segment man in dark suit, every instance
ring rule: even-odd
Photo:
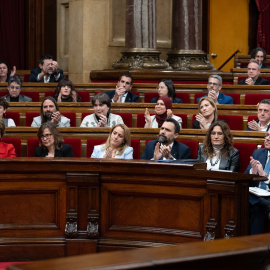
[[[137,97],[139,96],[131,93],[131,92],[133,81],[132,75],[129,73],[123,73],[120,77],[118,82],[116,86],[116,90],[111,91],[106,93],[110,98],[113,103],[117,103],[134,102],[138,102],[139,97]]]
[[[58,64],[57,62],[53,60],[52,56],[48,55],[42,55],[40,59],[39,68],[36,68],[32,70],[29,78],[29,82],[37,82],[50,83],[57,82],[61,81],[64,77],[63,72],[64,71],[58,68]]]
[[[247,125],[247,131],[268,131],[270,126],[270,99],[263,99],[263,100],[259,102],[258,109],[258,114],[257,112],[258,119],[257,121],[253,120],[248,122]]]
[[[240,85],[269,85],[270,83],[269,81],[261,77],[259,77],[261,68],[259,63],[255,60],[253,59],[251,59],[248,65],[248,73],[247,71],[248,77],[249,78],[241,80],[237,83]]]
[[[201,98],[207,96],[213,99],[216,105],[221,104],[233,104],[233,98],[220,92],[220,91],[222,87],[222,77],[214,74],[215,75],[211,75],[208,79],[208,83],[207,88],[208,90],[208,94],[197,99],[197,104]]]
[[[265,135],[265,139],[264,144],[265,148],[258,149],[254,151],[252,156],[250,159],[250,163],[248,167],[244,173],[255,174],[267,177],[268,180],[264,182],[260,182],[257,184],[259,188],[269,190],[269,181],[270,159],[270,152],[269,154],[270,146],[270,130]],[[259,234],[264,233],[264,229],[265,221],[269,218],[270,210],[270,197],[261,197],[250,193],[249,197],[250,209],[250,234]]]
[[[176,141],[176,139],[180,131],[180,127],[178,122],[172,118],[167,118],[161,126],[159,135],[157,140],[149,141],[146,146],[143,154],[140,159],[151,160],[167,160],[172,159],[170,160],[181,159],[190,159],[191,155],[190,148],[185,145],[181,143]]]

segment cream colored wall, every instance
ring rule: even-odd
[[[125,46],[125,0],[57,0],[57,24],[58,28],[57,37],[57,56],[60,67],[69,71],[69,78],[75,83],[85,83],[90,82],[89,75],[91,70],[96,70],[111,69],[112,63],[121,58],[121,51]],[[167,52],[171,45],[171,8],[172,0],[157,0],[157,47],[161,52],[161,59],[167,60]]]

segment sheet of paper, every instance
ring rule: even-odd
[[[270,192],[266,190],[256,187],[249,187],[249,192],[257,196],[270,196]]]

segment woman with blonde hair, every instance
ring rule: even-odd
[[[217,117],[217,108],[215,103],[212,98],[206,97],[204,97],[200,99],[198,105],[198,115],[197,113],[196,118],[193,122],[192,127],[194,129],[205,129],[207,130],[212,123],[216,121],[220,121]]]
[[[127,126],[123,124],[116,124],[111,130],[108,138],[105,144],[95,146],[91,158],[108,158],[129,159],[133,159],[133,149],[134,148],[130,147],[131,137],[130,132]]]

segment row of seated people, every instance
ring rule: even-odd
[[[132,127],[132,113],[118,113],[114,114],[110,112],[111,106],[110,98],[104,93],[99,93],[92,100],[94,109],[94,113],[82,113],[81,118],[81,127],[111,127],[118,123],[125,123],[128,127]],[[201,129],[206,129],[209,124],[217,119],[224,120],[228,123],[231,130],[243,130],[243,116],[237,115],[218,115],[216,106],[212,99],[208,97],[203,97],[199,102],[198,108],[199,106],[198,114],[192,116],[192,128]],[[159,122],[168,117],[172,117],[176,119],[182,128],[187,128],[187,114],[173,114],[171,100],[165,96],[161,96],[158,100],[155,107],[155,114],[150,114],[147,107],[144,114],[137,114],[137,128],[155,128],[159,127]],[[76,127],[76,112],[63,112],[61,117],[57,103],[52,97],[46,97],[41,105],[41,111],[44,113],[34,112],[26,112],[25,115],[26,119],[25,126],[40,126],[43,121],[47,120],[47,117],[52,117],[53,113],[57,114],[58,120],[57,124],[60,126],[67,126]],[[3,117],[6,122],[6,126],[20,126],[20,114],[17,112],[6,112],[9,103],[4,99],[0,97],[0,117]],[[261,116],[258,111],[258,116],[250,116],[248,119],[248,123],[256,121]],[[269,112],[264,112],[264,120],[269,122]],[[260,106],[270,107],[270,100],[262,100],[269,102],[266,104],[260,104]],[[254,131],[259,129],[250,128]]]
[[[52,91],[45,92],[45,97],[52,96],[59,102],[90,102],[90,92],[77,92],[72,82],[62,79],[53,93]],[[170,97],[173,103],[190,103],[190,93],[176,93],[172,80],[161,80],[157,88],[157,93],[144,93],[144,103],[155,103],[159,96],[166,96]],[[140,94],[137,92],[131,92],[133,79],[129,73],[124,73],[119,80],[115,91],[106,92],[113,102],[138,102],[140,99]],[[5,97],[7,101],[16,102],[14,101],[23,102],[31,101],[36,102],[40,101],[39,92],[29,91],[21,92],[22,88],[22,84],[19,77],[13,76],[9,78],[8,87],[8,91],[1,91],[0,95]],[[216,104],[240,104],[240,94],[234,93],[225,95],[220,92],[222,87],[222,78],[218,75],[211,75],[209,78],[207,87],[209,96],[214,99]],[[258,101],[270,97],[270,94],[245,94],[244,104],[249,105],[256,105]],[[207,93],[203,93],[195,93],[194,99],[194,103],[198,103],[199,99],[203,96],[207,95]],[[118,90],[120,94],[116,94]]]

